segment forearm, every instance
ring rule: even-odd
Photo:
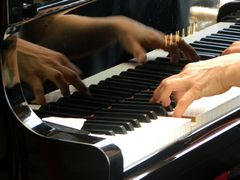
[[[233,63],[230,63],[230,64],[226,66],[225,77],[225,81],[227,85],[231,87],[232,86],[240,87],[240,53],[234,53],[236,54],[231,54],[229,58],[231,59],[229,59],[230,61],[233,57],[234,59]]]
[[[45,32],[46,32],[43,39],[41,39],[40,44],[63,53],[69,57],[80,57],[90,53],[101,48],[105,47],[116,40],[115,27],[115,21],[114,17],[96,18],[86,17],[74,15],[61,15],[53,18],[53,20],[49,23]]]

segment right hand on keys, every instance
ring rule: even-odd
[[[222,55],[225,55],[233,53],[239,53],[240,51],[240,41],[236,41],[234,42],[226,49],[222,52]]]
[[[187,64],[184,68],[183,71],[178,74],[169,77],[163,80],[160,84],[155,90],[151,99],[151,102],[157,103],[161,103],[165,106],[169,106],[170,102],[170,94],[177,100],[177,105],[172,116],[181,117],[187,108],[193,101],[202,97],[210,96],[223,93],[229,89],[233,86],[237,86],[240,87],[240,83],[239,81],[240,75],[239,71],[240,65],[240,53],[231,54],[222,56],[209,60],[192,63]]]

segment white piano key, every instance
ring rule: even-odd
[[[103,135],[95,134],[91,134],[92,136],[96,136],[104,138],[116,145],[120,148],[123,156],[124,162],[124,171],[130,168],[152,156],[163,149],[172,144],[184,136],[188,135],[191,131],[191,119],[184,118],[162,117],[159,116],[157,120],[153,120],[149,123],[141,123],[141,127],[137,128],[133,131],[128,131],[128,134],[123,135],[121,134],[117,134],[114,136]],[[51,117],[43,118],[44,121],[53,123],[72,128],[80,130],[82,128],[83,124],[86,120],[82,118],[71,118]]]
[[[117,134],[116,136],[98,135],[93,134],[96,136],[103,137],[107,139],[120,148],[123,156],[124,162],[124,169],[125,171],[130,168],[152,156],[158,152],[159,152],[168,146],[172,144],[184,136],[188,135],[191,131],[191,119],[184,118],[162,117],[158,117],[158,119],[154,120],[150,123],[141,123],[142,128],[137,128],[133,131],[129,132],[125,135],[121,135]]]

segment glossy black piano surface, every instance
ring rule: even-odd
[[[239,163],[239,143],[240,137],[239,126],[239,113],[237,109],[225,116],[219,118],[213,123],[199,131],[185,136],[169,146],[129,168],[124,170],[121,149],[107,139],[88,134],[89,132],[99,134],[124,134],[137,127],[141,121],[154,121],[155,116],[159,114],[165,116],[167,111],[171,111],[172,106],[167,108],[151,105],[147,102],[152,89],[159,83],[158,77],[163,78],[180,71],[186,62],[182,61],[178,64],[163,63],[161,59],[168,59],[164,57],[155,59],[142,66],[138,66],[131,70],[122,71],[121,75],[117,75],[102,81],[96,85],[89,86],[94,96],[90,98],[85,98],[75,92],[69,98],[59,98],[57,102],[50,103],[34,111],[25,103],[18,104],[26,99],[20,91],[21,86],[17,86],[12,89],[0,88],[0,100],[2,107],[0,118],[1,145],[0,154],[0,179],[37,179],[96,179],[100,180],[111,179],[211,179]],[[226,29],[222,29],[208,36],[192,42],[191,44],[203,59],[219,56],[222,50],[235,40],[239,39],[238,33],[229,33],[230,29],[240,29],[240,25],[236,23]],[[95,16],[111,14],[114,3],[121,3],[114,8],[119,12],[126,10],[122,4],[138,4],[139,8],[148,0],[142,3],[123,1],[100,1],[82,7],[81,14],[92,12]],[[82,129],[78,130],[44,122],[40,118],[52,115],[56,116],[88,118]],[[1,32],[1,55],[8,50],[9,44],[15,42],[3,40],[3,32]],[[172,24],[160,24],[161,28],[172,27],[164,31],[175,31],[175,28],[179,28],[176,18]],[[102,5],[110,11],[104,12],[90,11],[88,10]],[[168,3],[168,6],[176,6],[181,1],[157,1],[161,4]],[[20,20],[13,17],[12,21],[6,21],[1,28],[5,30],[11,23]],[[104,125],[95,127],[94,118],[101,120]],[[156,25],[155,20],[145,16],[146,23],[152,23]],[[3,71],[5,56],[1,56],[1,72]],[[109,84],[114,84],[118,90],[109,88]],[[149,8],[158,8],[153,3],[149,3]],[[4,74],[1,73],[1,84],[3,84]],[[143,80],[139,77],[142,73],[146,73]],[[5,1],[1,2],[1,7],[5,7]],[[135,12],[135,18],[138,19],[139,14]],[[139,141],[148,141],[148,139],[139,139]],[[19,95],[17,99],[11,96],[17,96],[16,91]],[[108,112],[111,105],[111,110],[116,112]],[[124,110],[128,115],[124,116]],[[118,114],[115,118],[113,113]],[[171,105],[174,107],[174,100]]]

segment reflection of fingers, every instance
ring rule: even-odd
[[[133,56],[137,59],[139,63],[144,63],[146,60],[146,52],[144,48],[135,40],[131,38],[129,41],[129,52],[133,54]]]
[[[183,40],[181,39],[178,44],[178,46],[180,49],[184,54],[186,58],[190,61],[198,61],[200,58],[196,52],[193,47],[188,44]]]
[[[169,51],[169,55],[170,53],[171,60],[173,63],[177,63],[180,58],[180,52],[178,48],[177,44],[173,44],[168,48],[170,48]]]
[[[71,69],[68,68],[63,66],[59,66],[57,69],[61,72],[63,73],[64,78],[68,83],[69,84],[73,85],[77,90],[81,92],[85,95],[90,95],[90,93],[87,87],[84,85],[79,77],[79,76],[76,72],[71,70]]]
[[[147,48],[152,48],[154,49],[158,48],[162,49],[166,49],[166,44],[165,40],[167,36],[166,36],[162,33],[154,30],[155,31],[151,31],[149,34],[149,37],[147,41],[148,43],[146,44]]]
[[[77,78],[71,80],[73,81],[69,82],[79,91],[85,95],[89,96],[91,94],[89,90],[81,80],[81,79],[77,77]]]
[[[29,82],[29,83],[32,88],[33,92],[35,96],[36,102],[37,104],[44,105],[46,103],[44,95],[44,91],[41,80],[38,78],[32,78],[31,82]]]
[[[62,65],[67,67],[71,69],[76,72],[76,73],[80,75],[81,74],[81,70],[76,66],[69,61],[65,56],[63,56],[61,62]]]
[[[48,70],[46,72],[46,76],[45,78],[50,80],[60,89],[63,96],[69,96],[70,94],[68,84],[65,79],[62,72],[59,71],[55,69],[48,68]]]

